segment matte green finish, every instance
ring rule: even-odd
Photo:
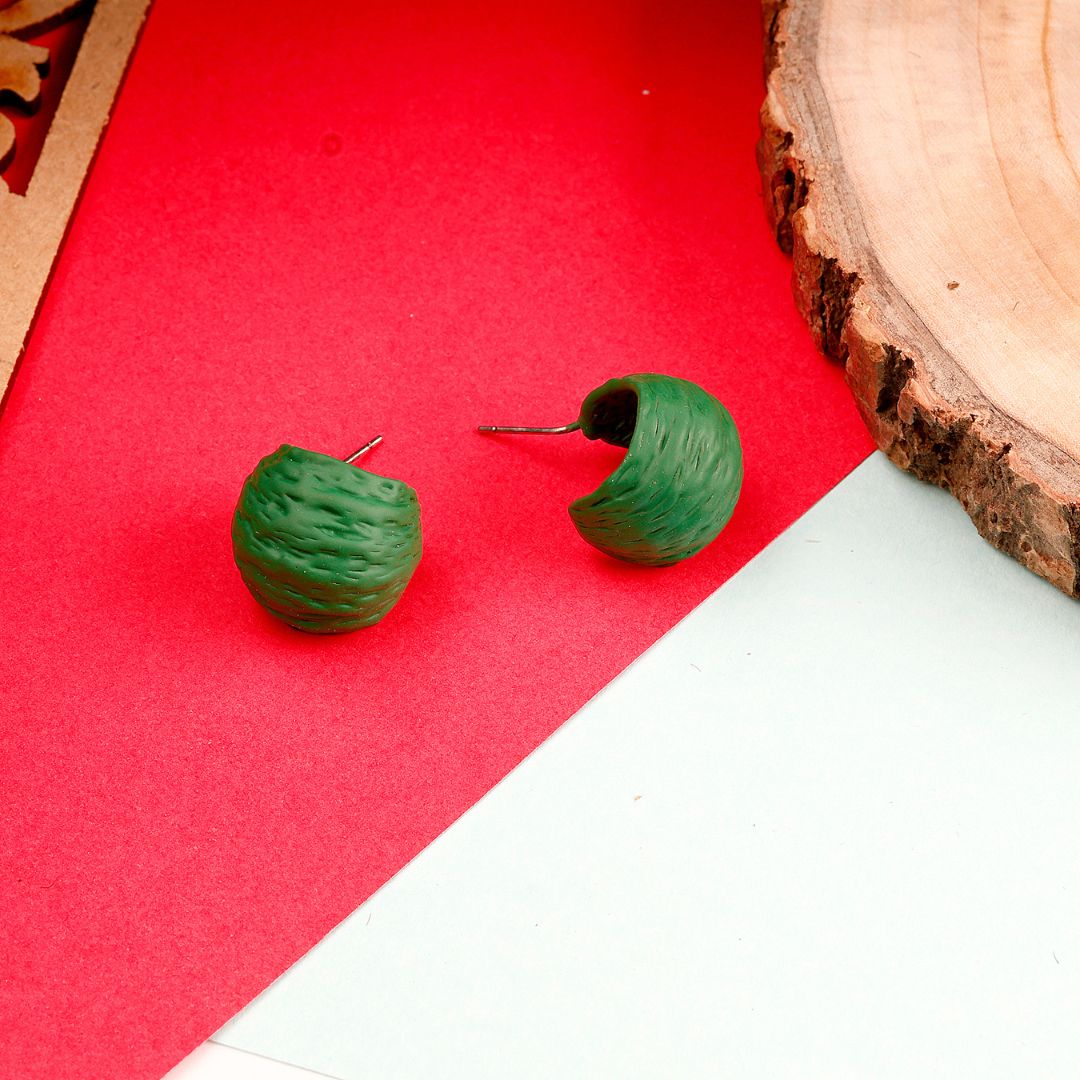
[[[376,624],[396,604],[422,557],[419,505],[415,491],[403,482],[378,476],[332,457],[283,444],[276,452],[262,459],[244,483],[234,516],[232,534],[234,558],[244,581],[256,600],[274,615],[300,630],[316,633],[340,633]]]
[[[611,380],[587,395],[578,419],[585,436],[628,448],[620,467],[593,493],[575,501],[568,511],[582,538],[614,558],[652,566],[670,565],[695,554],[717,537],[730,518],[740,493],[743,474],[742,450],[735,424],[727,410],[717,399],[692,382],[664,375],[644,373]]]

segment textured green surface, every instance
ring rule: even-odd
[[[693,555],[715,539],[730,518],[740,493],[743,471],[741,444],[734,422],[722,403],[692,382],[659,374],[636,374],[607,382],[584,399],[579,420],[585,436],[628,448],[620,467],[593,493],[575,501],[568,510],[582,538],[600,550],[619,559],[652,566],[669,565]]]
[[[401,596],[421,557],[421,535],[416,491],[401,481],[384,478],[329,456],[285,445],[260,461],[244,484],[234,517],[232,532],[234,558],[247,587],[268,611],[298,629],[316,633],[338,633],[372,625],[385,616]]]

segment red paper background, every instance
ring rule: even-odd
[[[757,5],[719,2],[468,3],[297,5],[157,1],[0,425],[0,689],[3,823],[0,827],[0,1075],[33,1077],[158,1076],[214,1030],[423,847],[567,717],[862,459],[870,448],[836,370],[816,355],[789,299],[788,268],[763,223],[752,153],[761,91]],[[228,523],[241,481],[255,461],[283,441],[342,456],[379,431],[387,437],[367,466],[413,483],[423,504],[425,558],[401,604],[378,628],[335,639],[304,636],[273,621],[247,596],[231,563]],[[658,369],[699,381],[725,401],[743,432],[745,492],[728,531],[701,556],[668,571],[639,570],[607,560],[577,539],[565,507],[613,468],[619,453],[580,438],[497,440],[472,434],[475,422],[568,422],[586,392],[610,376]]]

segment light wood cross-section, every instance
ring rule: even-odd
[[[849,384],[875,441],[896,464],[955,493],[984,537],[1073,596],[1080,595],[1080,61],[1080,3],[1066,0],[764,0],[767,88],[759,153],[769,220],[782,247],[792,252],[795,299],[821,348],[844,363]]]
[[[151,0],[96,0],[72,69],[25,194],[12,193],[0,179],[0,395],[2,399],[17,362],[61,242],[149,4]],[[35,105],[48,59],[48,51],[25,40],[67,18],[77,8],[87,7],[78,0],[18,0],[0,10],[0,93],[30,106]],[[0,162],[19,152],[10,120],[0,114]]]

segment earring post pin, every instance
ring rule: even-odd
[[[383,435],[377,435],[372,439],[349,456],[344,459],[345,463],[350,464],[354,462],[363,455],[383,441]]]
[[[580,430],[580,422],[576,421],[572,423],[558,427],[499,426],[487,425],[479,425],[476,430],[481,433],[537,434],[563,434]]]

